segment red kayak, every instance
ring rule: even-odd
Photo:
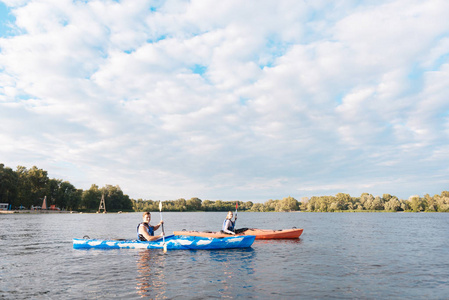
[[[294,229],[273,230],[257,229],[248,229],[240,233],[237,233],[236,236],[251,235],[255,235],[257,239],[293,239],[298,238],[303,233],[303,229],[292,228]],[[203,237],[211,237],[216,238],[229,237],[230,235],[222,232],[198,231],[186,231],[174,231],[174,235],[196,236]]]

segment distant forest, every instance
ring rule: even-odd
[[[18,166],[16,171],[4,166],[4,164],[0,164],[0,203],[7,203],[11,205],[13,210],[23,207],[30,210],[32,206],[41,206],[45,196],[48,208],[52,205],[62,210],[73,211],[97,211],[103,194],[104,195],[107,211],[133,211],[133,203],[129,196],[124,194],[119,186],[106,185],[105,187],[101,188],[94,184],[87,190],[78,189],[69,182],[58,179],[50,179],[47,172],[34,166],[29,169],[22,166]]]
[[[52,204],[62,210],[73,211],[94,212],[98,210],[101,199],[104,194],[107,211],[159,211],[159,200],[135,200],[123,193],[119,186],[107,185],[101,188],[94,184],[87,190],[78,189],[69,182],[58,179],[50,179],[47,172],[34,166],[29,169],[19,165],[15,171],[10,168],[0,164],[0,203],[9,203],[14,210],[23,207],[28,210],[33,206],[41,206],[45,196],[49,208]],[[223,211],[234,210],[237,202],[239,211],[266,212],[281,212],[296,211],[319,212],[366,211],[402,211],[449,212],[449,191],[444,191],[439,195],[431,196],[427,194],[423,197],[413,196],[406,200],[384,193],[382,197],[364,193],[359,197],[352,197],[348,194],[339,193],[334,196],[314,196],[310,198],[304,197],[299,201],[292,197],[288,197],[278,200],[268,200],[263,203],[258,203],[238,201],[202,200],[198,198],[170,200],[163,201],[163,211]]]

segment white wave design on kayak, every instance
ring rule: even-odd
[[[188,240],[180,240],[175,243],[173,244],[184,245],[182,246],[191,245],[193,242],[189,240]]]
[[[208,245],[212,243],[212,240],[200,240],[195,244],[200,245]]]
[[[239,242],[243,241],[244,238],[242,237],[238,237],[240,238],[236,238],[226,241],[229,243],[241,243]]]
[[[93,241],[88,243],[89,245],[94,247],[99,245],[103,242],[101,241]]]

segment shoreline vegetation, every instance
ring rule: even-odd
[[[122,191],[118,185],[106,185],[101,188],[93,183],[88,190],[78,189],[69,182],[61,179],[50,179],[47,172],[34,166],[29,169],[19,165],[15,171],[0,162],[0,203],[8,203],[12,210],[33,213],[32,207],[40,207],[45,197],[47,206],[53,207],[59,212],[76,212],[93,213],[98,211],[102,196],[104,196],[107,212],[129,212],[158,211],[159,200],[132,199]],[[444,191],[439,195],[431,196],[427,194],[422,197],[417,195],[409,197],[409,199],[400,199],[394,195],[386,194],[379,196],[374,196],[368,193],[364,193],[356,198],[344,193],[339,193],[334,196],[322,196],[304,197],[299,200],[289,196],[279,200],[270,199],[263,203],[254,203],[250,201],[242,201],[202,200],[198,198],[169,200],[163,200],[164,211],[174,211],[178,212],[191,211],[231,211],[235,209],[236,202],[238,202],[239,211],[260,212],[292,212],[296,211],[311,212],[449,212],[449,191]]]

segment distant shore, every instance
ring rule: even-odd
[[[46,214],[63,213],[79,213],[76,211],[67,211],[49,210],[0,210],[0,214],[5,214],[22,213],[41,214]]]

